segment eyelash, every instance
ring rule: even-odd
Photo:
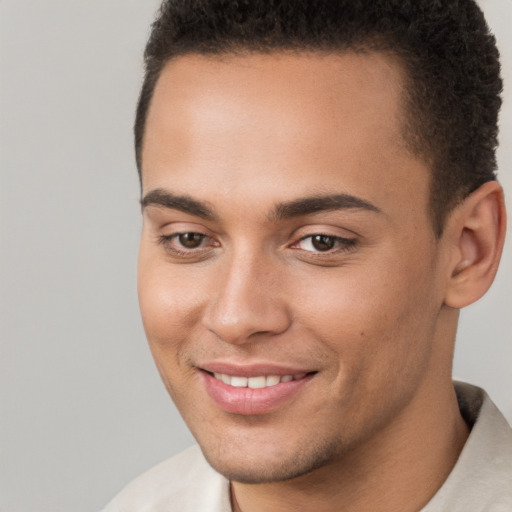
[[[315,257],[322,257],[326,258],[340,253],[344,253],[354,249],[357,243],[356,239],[346,238],[323,233],[314,233],[303,237],[289,247],[292,249],[301,251]],[[171,235],[160,235],[157,242],[172,254],[178,257],[190,258],[199,256],[208,252],[215,246],[219,246],[217,242],[212,246],[204,247],[204,241],[212,238],[203,233],[190,231],[188,232],[175,233]],[[311,239],[310,243],[312,246],[314,237],[324,237],[334,244],[333,248],[324,251],[320,250],[309,250],[298,247],[304,241]],[[176,240],[185,235],[197,235],[201,237],[201,244],[196,248],[177,247],[170,245]]]

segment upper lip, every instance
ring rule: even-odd
[[[272,376],[297,375],[314,371],[311,368],[282,366],[271,363],[265,363],[243,364],[243,365],[224,362],[211,362],[199,365],[198,366],[199,369],[212,373],[227,374],[225,375],[246,377],[267,376],[274,375]]]

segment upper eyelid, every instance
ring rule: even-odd
[[[153,229],[157,232],[162,234],[162,236],[166,236],[169,238],[173,236],[189,233],[195,233],[206,236],[210,238],[214,238],[216,234],[202,224],[191,222],[184,222],[170,222],[163,224],[159,226],[154,226]]]
[[[303,224],[296,228],[291,236],[293,237],[302,238],[310,236],[321,235],[329,236],[348,239],[353,238],[357,238],[361,236],[359,232],[346,226],[337,223],[325,222],[311,222],[313,223]]]
[[[351,237],[347,236],[337,235],[326,232],[320,231],[304,235],[299,237],[297,241],[299,241],[317,236],[323,236],[332,238],[340,240],[351,241],[355,240],[355,236]]]

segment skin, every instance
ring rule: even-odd
[[[164,383],[211,465],[231,480],[234,511],[341,510],[351,511],[420,510],[440,487],[453,466],[469,432],[459,413],[451,380],[451,362],[459,308],[477,299],[492,282],[503,243],[504,213],[501,190],[496,183],[484,185],[451,214],[441,238],[435,238],[428,209],[430,174],[427,164],[409,152],[402,139],[401,68],[390,58],[377,54],[284,54],[213,57],[190,55],[168,62],[157,84],[147,120],[143,151],[143,226],[139,262],[139,300],[148,341]],[[292,399],[266,414],[231,414],[218,407],[206,392],[200,368],[212,360],[238,364],[269,363],[316,372]],[[283,216],[283,205],[312,197],[319,198],[317,212],[308,211],[303,202]],[[365,202],[363,206],[334,205],[324,196],[343,195]],[[310,238],[316,234],[328,235],[332,250],[318,250]],[[197,248],[184,247],[178,234],[199,233]]]

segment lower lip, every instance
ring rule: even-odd
[[[276,385],[263,388],[255,389],[244,387],[235,387],[228,385],[217,379],[208,372],[202,371],[200,372],[208,394],[219,408],[229,413],[245,415],[259,415],[271,412],[296,396],[305,385],[313,378],[314,374],[309,374],[298,380],[280,383]]]

